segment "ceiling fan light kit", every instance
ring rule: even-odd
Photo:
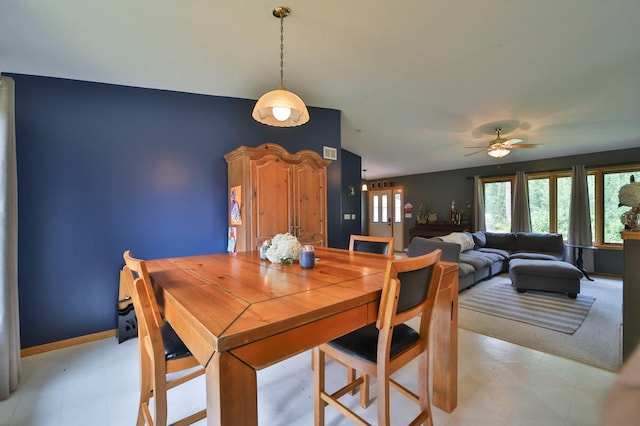
[[[494,148],[490,147],[488,150],[488,155],[495,158],[502,158],[510,154],[510,150],[503,147],[498,147]]]
[[[288,16],[291,12],[291,8],[284,6],[280,6],[275,8],[272,12],[273,16],[280,19],[280,88],[266,93],[259,98],[253,110],[252,117],[257,121],[263,124],[278,127],[293,127],[302,125],[308,122],[310,117],[307,109],[301,98],[284,87],[283,66],[283,49],[284,45],[283,26],[284,18]]]
[[[510,154],[511,149],[528,148],[533,148],[543,146],[540,144],[522,144],[523,140],[515,138],[510,139],[506,139],[501,136],[503,129],[502,127],[496,127],[495,130],[497,137],[493,140],[489,142],[489,145],[486,149],[488,155],[494,158],[502,158]],[[465,155],[467,156],[475,154],[482,151],[479,151]],[[466,147],[476,149],[481,147]]]

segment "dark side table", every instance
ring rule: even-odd
[[[594,250],[598,248],[591,245],[587,245],[565,244],[569,247],[573,248],[575,261],[574,265],[582,272],[584,276],[587,280],[594,281],[588,274],[586,270],[584,269],[583,264],[583,249],[590,249]],[[577,250],[577,255],[575,254]]]

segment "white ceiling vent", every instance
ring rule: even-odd
[[[323,157],[326,159],[333,160],[337,160],[337,149],[335,148],[324,146],[323,149]]]

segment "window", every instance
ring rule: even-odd
[[[379,216],[379,204],[380,196],[378,195],[373,195],[372,200],[372,222],[376,223],[380,221]]]
[[[589,196],[592,235],[595,245],[622,244],[620,233],[624,228],[620,217],[630,208],[625,206],[618,207],[618,192],[621,187],[629,182],[632,175],[640,181],[640,167],[636,166],[599,168],[588,169],[587,181]],[[571,170],[550,173],[528,174],[528,185],[532,232],[542,232],[561,233],[566,240],[569,228],[571,189]],[[497,232],[510,232],[511,192],[511,182],[512,176],[483,179],[485,194],[485,221],[487,230]]]
[[[557,219],[556,224],[556,232],[562,234],[565,240],[566,240],[568,236],[570,211],[571,193],[571,176],[556,177],[557,192],[556,205],[556,215]]]
[[[402,204],[402,198],[400,193],[394,193],[394,223],[401,223],[403,219],[402,216],[403,207]]]
[[[381,220],[382,223],[387,223],[388,221],[389,216],[388,209],[389,211],[388,201],[389,197],[386,193],[381,196],[382,205]]]
[[[550,233],[550,210],[549,206],[550,200],[550,186],[549,188],[550,178],[535,178],[533,179],[528,179],[528,187],[532,232],[546,233]]]
[[[498,232],[509,232],[511,228],[511,180],[488,182],[484,183],[485,199],[485,221],[487,231]]]

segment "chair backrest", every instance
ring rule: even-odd
[[[383,254],[390,258],[394,257],[394,237],[382,237],[359,235],[352,235],[350,236],[349,251],[356,251]]]
[[[422,314],[420,334],[426,333],[430,322],[436,295],[443,275],[443,266],[438,264],[441,256],[441,249],[424,255],[415,257],[389,260],[387,266],[376,325],[381,332],[416,316]]]
[[[162,318],[147,269],[143,260],[133,258],[128,250],[124,252],[125,265],[122,274],[130,293],[138,321],[138,325],[141,342],[146,340],[146,336],[149,336],[149,340],[152,346],[160,346],[153,351],[161,350],[164,355],[164,348],[161,331],[160,329],[164,322]]]

